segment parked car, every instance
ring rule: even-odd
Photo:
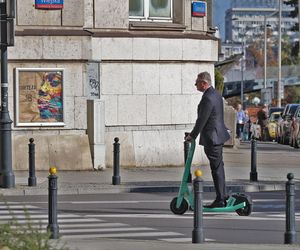
[[[270,107],[268,111],[268,117],[270,117],[272,113],[277,112],[283,112],[284,108],[278,107]]]
[[[282,114],[282,120],[279,121],[278,128],[277,132],[278,132],[277,138],[277,142],[281,143],[282,144],[288,144],[289,142],[290,133],[291,121],[292,117],[295,113],[297,109],[298,106],[300,106],[300,104],[287,104]]]
[[[287,104],[284,108],[284,109],[281,113],[281,117],[279,118],[278,123],[276,129],[276,136],[275,141],[279,143],[281,142],[281,129],[283,121],[283,118],[288,111],[288,108],[289,110],[291,104]]]
[[[274,140],[276,139],[276,135],[277,131],[278,122],[281,118],[281,112],[272,112],[269,118],[268,117],[268,122],[266,128],[266,140]]]
[[[299,148],[300,144],[300,134],[299,136],[299,140],[297,137],[299,133],[300,123],[300,105],[295,112],[295,113],[291,119],[290,128],[291,133],[290,134],[290,138],[289,143],[292,147]]]

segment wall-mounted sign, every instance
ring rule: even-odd
[[[64,0],[35,0],[35,8],[38,9],[62,9],[64,4]]]
[[[99,99],[100,97],[100,77],[99,66],[99,62],[91,62],[87,63],[87,83],[86,85],[87,89],[87,93],[88,99]]]
[[[192,2],[192,16],[195,17],[202,17],[206,16],[206,2],[196,1],[198,2]]]

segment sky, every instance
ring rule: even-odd
[[[231,1],[229,0],[213,0],[214,6],[213,13],[214,17],[213,18],[214,26],[217,26],[219,29],[222,40],[224,40],[225,36],[225,12],[230,6]]]

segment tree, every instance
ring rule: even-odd
[[[299,8],[298,4],[299,4],[298,0],[288,0],[283,2],[285,3],[285,4],[295,8],[290,13],[290,17],[294,18],[298,18]],[[291,56],[295,59],[293,60],[297,59],[296,62],[300,61],[299,60],[298,58],[299,48],[299,41],[298,41],[294,43],[291,49]],[[295,24],[291,29],[291,31],[298,32],[299,30],[299,23],[295,23]]]
[[[246,50],[247,60],[253,61],[254,63],[253,62],[254,67],[264,67],[264,37],[263,33],[260,37],[259,35],[256,40],[248,46]],[[275,47],[275,43],[271,37],[271,32],[272,31],[268,30],[267,35],[268,40],[267,47],[267,66],[276,66],[277,64],[277,57]]]
[[[224,84],[224,78],[220,71],[220,69],[219,71],[216,67],[215,69],[215,86],[217,90],[218,90],[221,95],[223,94]]]
[[[286,86],[284,89],[284,95],[287,103],[299,103],[300,99],[300,90],[299,86]]]
[[[298,57],[298,50],[295,54],[294,44],[292,44],[288,36],[286,35],[285,34],[282,38],[282,48],[281,52],[282,60],[282,65],[293,65],[297,64],[299,60]],[[297,46],[298,48],[298,45]]]
[[[288,0],[283,2],[285,3],[283,4],[290,5],[292,7],[294,7],[294,11],[293,9],[290,13],[290,17],[294,18],[298,17],[298,0]],[[292,31],[294,31],[298,32],[299,30],[299,23],[294,23],[296,24],[292,27]]]
[[[292,44],[290,39],[288,35],[284,35],[282,36],[281,59],[282,65],[294,65],[299,62],[298,53],[298,43],[296,47]],[[253,66],[264,67],[264,39],[258,36],[258,39],[248,46],[246,53],[248,57],[246,58],[254,61]],[[267,67],[274,66],[278,66],[278,39],[275,37],[271,37],[267,40],[271,40],[267,44]],[[266,36],[269,37],[270,35],[270,30]]]

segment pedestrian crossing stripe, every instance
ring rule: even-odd
[[[46,212],[47,214],[47,211],[43,211],[33,210],[30,211],[26,209],[24,210],[14,210],[14,213],[12,213],[11,209],[9,210],[1,211],[0,209],[0,213],[4,215],[9,214],[17,214],[16,212],[20,213],[21,215],[24,214],[41,214]]]
[[[267,220],[265,221],[272,220],[285,220],[285,214],[277,215],[278,216],[273,216],[273,214],[263,215],[260,213],[251,213],[251,215],[246,217],[237,215],[235,212],[229,213],[214,213],[208,212],[210,213],[204,213],[203,218],[205,220],[227,220],[225,219],[232,220],[261,220],[259,221]],[[192,220],[194,218],[193,213],[194,212],[188,212],[183,215],[165,214],[118,214],[114,215],[110,214],[92,214],[86,215],[86,217],[91,218],[139,218],[146,219],[144,218],[157,219],[188,219]],[[300,215],[298,212],[295,216],[296,220],[300,220]]]
[[[77,228],[92,228],[115,227],[122,227],[129,226],[128,224],[120,223],[98,223],[94,221],[96,220],[88,221],[85,220],[81,222],[89,222],[88,224],[84,224],[80,223],[81,224],[76,223],[60,224],[60,221],[58,221],[60,231],[62,230],[60,229]],[[38,228],[40,227],[40,223],[45,225],[49,222],[47,221],[44,222],[36,221],[36,223],[32,223],[32,221],[31,219],[30,222],[32,225],[30,226],[34,228]],[[20,222],[18,221],[19,224],[25,224],[28,222]]]
[[[64,225],[67,225],[73,223],[87,223],[92,224],[90,223],[95,223],[95,219],[89,218],[75,218],[59,219],[58,217],[58,223],[64,223]],[[35,224],[40,223],[44,224],[48,223],[48,219],[34,219],[31,215],[30,218],[30,223]],[[24,224],[28,223],[28,220],[25,218],[21,219],[18,219],[18,223],[20,224]],[[96,223],[97,222],[100,222],[104,220],[97,219]],[[7,219],[9,220],[14,218],[13,216],[9,218]],[[2,216],[1,215],[0,222],[2,218]]]
[[[1,220],[8,220],[13,218],[20,220],[27,220],[29,216],[31,220],[34,219],[40,219],[39,221],[45,222],[48,217],[47,210],[45,209],[41,209],[38,207],[30,205],[20,205],[16,203],[11,203],[13,205],[9,204],[9,211],[7,206],[5,206],[6,210],[0,210]],[[93,221],[95,220],[91,218],[97,218],[98,222],[101,218],[127,218],[131,217],[138,218],[142,218],[161,219],[159,218],[168,219],[193,219],[193,212],[189,211],[183,215],[165,214],[90,214],[85,216],[85,220],[89,218]],[[261,214],[258,212],[254,212],[246,218],[249,220],[285,220],[285,213],[270,213],[266,218],[265,214]],[[204,219],[214,220],[215,219],[236,219],[234,220],[245,219],[234,213],[204,213]],[[73,220],[77,218],[82,218],[82,215],[72,214],[58,214],[58,220],[62,222],[69,221],[64,219],[72,218]],[[300,220],[300,211],[295,213],[296,220]]]
[[[82,234],[87,233],[97,233],[116,232],[122,232],[139,231],[137,232],[146,231],[155,231],[156,229],[148,227],[130,227],[130,225],[127,225],[127,227],[118,227],[117,222],[115,225],[111,223],[111,225],[109,225],[114,227],[100,228],[81,228],[83,227],[77,228],[66,228],[63,226],[59,226],[59,233],[63,234],[80,233]],[[46,232],[46,228],[43,228],[42,231],[45,232]],[[40,227],[35,227],[38,228]]]
[[[29,212],[29,213],[24,212],[22,213],[11,213],[7,215],[1,215],[1,213],[0,211],[1,219],[10,219],[14,218],[15,219],[28,219],[28,215],[29,216],[31,220],[31,218],[40,219],[48,218],[48,214],[33,214]],[[79,215],[69,214],[59,214],[58,217],[58,219],[63,218],[76,218],[80,217]]]
[[[73,233],[98,233],[115,232],[119,232],[140,231],[138,232],[145,231],[155,231],[156,229],[148,227],[125,227],[107,228],[92,228],[84,229],[80,228],[74,229],[65,229],[60,227],[60,233],[66,234]]]
[[[163,241],[164,241],[172,243],[177,243],[192,242],[192,238],[162,238],[158,240]],[[205,241],[208,242],[213,242],[217,241],[215,239],[205,238]]]
[[[170,242],[174,243],[187,242],[192,242],[192,238],[162,238],[158,240],[163,241]],[[207,240],[206,238],[205,240]]]
[[[129,238],[136,237],[144,237],[171,236],[180,236],[185,234],[174,232],[137,232],[135,233],[124,233],[106,234],[100,234],[76,235],[76,238],[124,238],[131,237]],[[63,240],[64,239],[71,238],[75,237],[72,235],[62,235]]]
[[[85,215],[84,217],[86,221],[84,222],[93,222],[95,218],[99,221],[101,221],[101,218],[137,218],[166,219],[193,219],[193,212],[187,212],[183,215],[165,214],[93,214]],[[48,215],[45,210],[37,211],[38,207],[30,206],[35,210],[18,210],[16,211],[11,208],[10,211],[0,211],[1,218],[0,219],[4,220],[8,220],[14,218],[20,221],[27,220],[29,216],[31,221],[34,219],[39,222],[42,221],[42,223],[47,222]],[[273,220],[285,220],[285,213],[269,214],[267,216],[258,212],[252,212],[251,216],[247,216],[247,220],[266,220],[264,221]],[[204,219],[213,220],[221,219],[244,220],[245,218],[239,216],[234,212],[232,213],[204,213]],[[58,214],[58,220],[60,223],[64,223],[72,219],[74,223],[76,219],[81,218],[79,221],[83,218],[81,215],[73,214]],[[300,214],[298,211],[295,215],[296,220],[300,220]],[[90,219],[90,221],[87,220]]]
[[[24,205],[26,204],[22,205],[9,204],[5,205],[0,205],[0,210],[6,210],[12,208],[16,209],[20,209],[24,210],[25,209],[37,209],[37,207],[36,206],[28,205]],[[38,208],[39,210],[41,209],[39,208]]]

